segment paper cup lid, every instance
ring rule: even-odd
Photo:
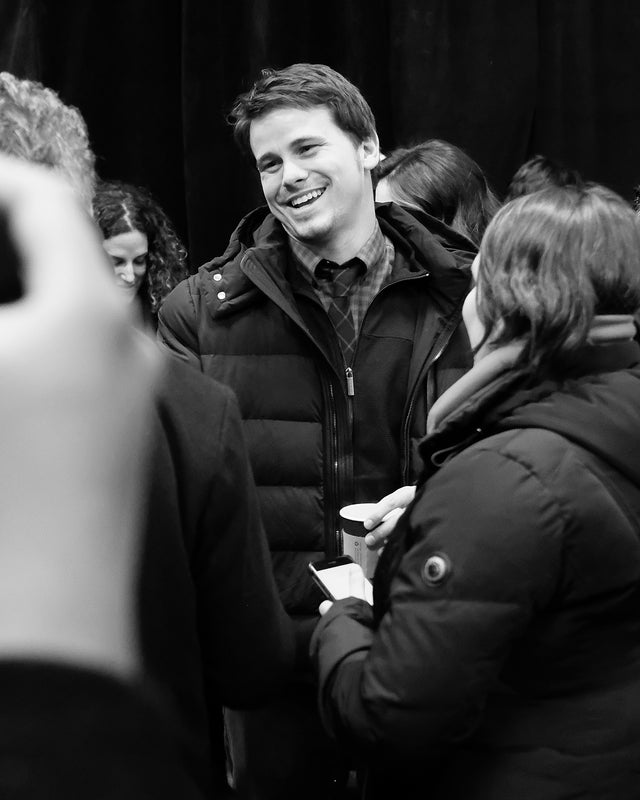
[[[343,531],[348,534],[358,536],[363,536],[368,532],[363,525],[363,521],[369,517],[376,503],[360,503],[346,506],[339,510]]]

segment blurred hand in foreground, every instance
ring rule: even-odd
[[[21,265],[24,296],[16,302],[0,306],[0,592],[0,655],[33,655],[85,662],[126,673],[137,666],[132,606],[145,454],[141,424],[150,411],[157,356],[154,345],[135,330],[114,285],[111,271],[93,225],[71,190],[50,171],[0,156],[0,212],[4,214]]]

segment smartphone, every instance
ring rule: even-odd
[[[351,596],[350,583],[350,569],[356,568],[361,571],[365,594],[365,600],[373,606],[373,587],[370,581],[364,577],[361,567],[349,556],[340,556],[335,558],[316,561],[309,564],[309,570],[313,578],[328,599],[333,600],[342,599]]]

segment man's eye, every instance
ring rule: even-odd
[[[269,162],[264,162],[259,165],[258,169],[260,173],[267,173],[274,172],[278,166],[278,162],[272,161],[267,161]]]
[[[317,144],[308,144],[310,145],[305,145],[300,148],[300,152],[304,154],[308,154],[316,150],[318,146]]]

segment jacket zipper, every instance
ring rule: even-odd
[[[346,367],[345,371],[347,394],[348,397],[354,397],[355,393],[354,384],[354,375],[352,367]]]
[[[334,527],[334,552],[327,553],[328,557],[342,553],[340,528],[335,527],[334,523],[338,518],[338,509],[340,493],[340,472],[339,457],[338,424],[336,406],[333,384],[329,381],[329,397],[331,405],[330,412],[331,426],[332,424],[331,439],[333,449],[331,454],[333,491],[332,500],[329,510],[331,523]]]
[[[378,293],[373,299],[365,311],[358,330],[361,330],[370,308],[380,295],[384,291],[390,286],[407,281],[428,277],[429,273],[427,272],[418,276],[408,277],[397,280],[383,286]],[[347,397],[355,397],[355,386],[353,366],[345,366],[346,391]],[[353,361],[355,362],[359,341],[359,335],[356,344],[356,349],[354,353]]]

